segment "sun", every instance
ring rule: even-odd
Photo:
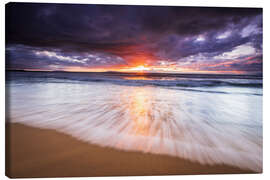
[[[135,67],[129,69],[129,70],[134,71],[147,71],[151,69],[148,67],[146,67],[142,65]]]

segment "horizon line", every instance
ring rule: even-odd
[[[5,69],[5,71],[15,71],[32,72],[57,72],[74,73],[123,73],[140,74],[198,74],[198,75],[202,74],[224,75],[239,75],[237,76],[246,75],[258,75],[262,76],[263,74],[263,72],[253,73],[227,73],[223,71],[223,74],[221,70],[221,73],[211,72],[204,72],[200,71],[196,72],[158,72],[140,71],[133,71],[135,72],[129,71],[114,71],[110,70],[106,71],[76,71],[58,70],[51,70],[33,69]]]

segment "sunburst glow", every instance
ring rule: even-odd
[[[148,67],[143,66],[145,65],[141,65],[133,68],[128,69],[131,71],[148,71],[152,69]]]

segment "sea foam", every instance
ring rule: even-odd
[[[87,82],[78,84],[66,83],[46,83],[12,84],[8,85],[9,99],[9,108],[8,119],[12,122],[17,122],[36,127],[52,129],[63,132],[83,141],[106,147],[110,147],[122,150],[169,155],[187,159],[191,161],[209,165],[224,164],[261,172],[262,168],[262,96],[257,96],[250,94],[227,94],[199,91],[187,91],[149,86],[135,87],[97,82]]]

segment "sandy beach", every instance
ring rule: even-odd
[[[16,123],[6,123],[7,134],[6,138],[10,138],[10,141],[6,141],[7,145],[6,148],[6,175],[13,178],[34,177],[59,177],[110,176],[154,175],[168,175],[201,174],[213,174],[236,173],[254,173],[254,172],[224,165],[214,165],[216,166],[203,165],[179,158],[164,155],[148,154],[137,152],[128,152],[116,150],[111,148],[102,147],[80,141],[68,135],[51,130],[35,128]]]

